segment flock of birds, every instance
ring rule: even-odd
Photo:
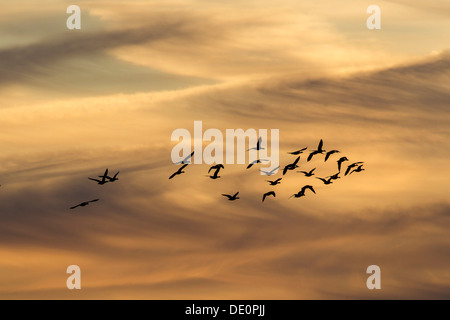
[[[350,159],[344,156],[339,158],[337,161],[338,172],[330,176],[324,177],[314,177],[327,185],[332,184],[334,180],[340,179],[342,164]],[[327,151],[323,149],[323,140],[321,139],[316,150],[312,150],[307,157],[307,162],[310,162],[314,156],[321,154],[325,154],[324,162],[327,162],[332,155],[341,152],[338,150]],[[282,171],[282,176],[286,175],[288,171],[293,171],[299,167],[300,155],[304,153],[307,149],[307,147],[287,153],[298,157],[293,162],[286,165]],[[364,171],[363,166],[364,162],[354,162],[347,166],[343,175],[345,176]],[[192,153],[176,164],[181,164],[181,167],[168,178],[172,179],[178,175],[185,173],[184,169],[190,164],[190,160],[194,154],[194,151]],[[220,178],[219,172],[224,169],[223,164],[217,164],[210,167],[207,176],[214,180]],[[315,194],[316,193],[313,186],[308,184],[303,186],[300,191],[291,195],[289,198],[299,198],[304,197],[307,190]],[[221,194],[230,201],[234,201],[240,199],[238,196],[239,192],[232,194]],[[316,167],[308,171],[296,171],[307,177],[311,177],[315,175]],[[276,197],[276,191],[272,190],[262,194],[262,203],[270,196]],[[271,186],[275,186],[281,183],[282,177],[275,180],[266,180]],[[250,169],[254,165],[269,160],[257,159],[249,164],[246,169]],[[269,176],[276,174],[274,173],[280,168],[279,166],[269,171],[260,170],[266,175]],[[256,147],[246,150],[264,150],[261,146],[262,141],[261,136],[258,140]],[[211,175],[211,170],[214,173]]]
[[[119,180],[118,175],[120,171],[116,173],[112,178],[108,175],[109,173],[107,168],[103,175],[97,177],[101,179],[90,178],[90,177],[87,179],[97,182],[98,185],[103,185],[107,183],[111,183],[116,181]],[[96,199],[84,202],[83,202],[74,206],[70,207],[70,209],[75,209],[79,207],[84,207],[90,204],[91,203],[99,201],[101,199]]]

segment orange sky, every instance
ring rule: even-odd
[[[126,1],[78,1],[82,11],[82,30],[70,31],[66,29],[66,4],[53,0],[36,1],[24,0],[3,4],[0,13],[0,239],[0,299],[372,299],[376,298],[437,299],[450,298],[449,220],[450,54],[448,50],[450,6],[447,1],[381,1],[382,30],[368,31],[365,10],[373,1],[349,1],[338,7],[333,0],[316,3],[301,1]],[[286,153],[303,147],[315,148],[321,138],[325,149],[342,151],[325,163],[320,155],[308,163],[302,155],[299,170],[317,168],[317,177],[334,174],[337,156],[346,156],[352,161],[364,161],[366,171],[343,178],[328,186],[315,179],[290,171],[279,185],[271,188],[255,168],[246,170],[244,165],[226,165],[218,181],[205,178],[209,165],[194,165],[172,180],[167,179],[177,168],[171,161],[171,131],[182,127],[192,131],[195,120],[202,120],[204,129],[280,129],[280,162],[282,166],[295,159]],[[66,288],[66,267],[75,264],[82,269],[82,290],[72,292]],[[373,263],[381,267],[382,290],[372,292],[366,288],[366,268]],[[120,180],[100,187],[86,178],[101,175],[106,168],[119,173]],[[317,193],[296,200],[287,198],[306,184],[313,184]],[[100,197],[97,203],[71,211],[69,206]],[[220,194],[240,191],[241,200],[229,202]],[[261,203],[262,193],[274,189],[278,196]]]

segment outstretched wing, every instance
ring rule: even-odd
[[[274,181],[277,182],[278,182],[282,180],[282,178],[278,178],[278,179]]]
[[[292,166],[293,166],[297,165],[298,161],[299,163],[300,157],[299,155],[293,163],[292,162]]]
[[[231,195],[226,194],[222,194],[222,196],[224,196],[228,198],[229,199],[233,198],[232,197]]]
[[[353,165],[349,165],[346,170],[345,175],[346,176],[350,171],[353,167]]]
[[[256,147],[258,151],[260,149],[262,140],[262,137],[259,137],[257,144],[257,147]]]
[[[251,168],[253,165],[253,163],[250,163],[247,167],[247,169]]]
[[[323,140],[321,139],[318,146],[318,150],[317,148],[318,151],[322,151],[323,144]]]
[[[80,206],[81,205],[77,205],[72,207],[69,209],[74,209]]]
[[[174,173],[168,178],[171,179],[177,175],[178,173],[178,171]]]
[[[101,182],[103,181],[97,179],[91,178],[87,178],[90,180],[95,181],[100,183]]]
[[[238,192],[235,194],[234,193],[233,199],[235,197],[240,193]]]
[[[316,151],[312,151],[309,155],[307,159],[307,161],[308,163],[317,152]]]
[[[184,164],[181,168],[180,167],[178,171],[181,172],[184,168],[188,166],[190,164]]]
[[[98,199],[93,199],[95,200],[88,201],[88,203],[96,202],[100,200]]]

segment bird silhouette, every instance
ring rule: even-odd
[[[209,168],[208,172],[209,174],[211,170],[217,170],[224,169],[224,168],[223,164],[219,164],[212,166]]]
[[[323,154],[323,152],[327,151],[322,149],[323,145],[323,140],[321,139],[318,146],[317,150],[312,151],[309,155],[307,159],[308,163],[311,160],[314,155],[319,154]]]
[[[349,173],[352,168],[356,167],[361,164],[363,164],[363,162],[355,162],[357,163],[350,164],[347,168],[345,174],[345,176]]]
[[[233,201],[241,198],[237,197],[237,195],[240,193],[238,192],[232,196],[227,194],[223,194],[221,195],[227,197],[229,201]]]
[[[337,162],[338,166],[338,170],[340,173],[341,169],[341,166],[342,162],[346,161],[350,161],[346,158],[348,157],[341,157]]]
[[[339,176],[340,172],[339,172],[335,174],[327,177],[328,178],[332,179],[330,180],[336,180],[341,178]]]
[[[191,161],[187,161],[191,158],[192,158],[193,154],[194,156],[195,151],[192,152],[192,153],[183,159],[183,160],[176,163],[174,164],[189,164],[190,162]]]
[[[188,166],[188,164],[184,164],[183,166],[179,168],[176,172],[172,174],[169,178],[170,179],[174,178],[177,175],[179,175],[186,172],[181,170],[185,169],[184,168]]]
[[[264,173],[264,174],[269,176],[275,174],[275,171],[279,169],[279,166],[275,168],[270,171],[266,171],[262,170],[260,171]]]
[[[274,191],[270,191],[264,194],[263,195],[262,202],[264,202],[265,198],[268,196],[273,195],[271,196],[276,197],[276,195]]]
[[[306,147],[301,149],[300,149],[296,151],[290,152],[287,153],[293,155],[298,155],[302,153],[308,148]]]
[[[298,167],[297,163],[299,162],[300,158],[300,156],[298,156],[294,162],[285,166],[283,170],[283,175],[285,175],[288,170],[293,170]]]
[[[74,209],[78,207],[83,207],[89,205],[90,203],[99,201],[99,199],[94,199],[96,200],[87,201],[79,204],[70,208],[70,209]]]
[[[294,198],[299,198],[305,196],[305,192],[307,189],[311,190],[314,194],[316,193],[314,189],[311,185],[306,185],[304,186],[303,186],[301,190],[297,193],[290,196],[289,198],[296,197]]]
[[[306,171],[298,171],[296,172],[303,173],[306,177],[310,177],[314,175],[313,171],[314,172],[316,168],[313,169],[308,172]]]
[[[279,182],[283,179],[281,178],[276,179],[275,181],[267,180],[265,181],[269,182],[270,185],[276,185],[281,183]]]
[[[108,170],[107,168],[103,176],[98,176],[102,178],[101,180],[88,177],[90,178],[87,179],[97,182],[99,185],[103,185],[109,182],[107,181],[106,180],[108,176]]]
[[[340,151],[338,150],[332,150],[328,152],[327,151],[324,161],[325,163],[331,155],[335,153],[340,153]]]
[[[262,159],[258,159],[256,160],[255,160],[248,165],[247,168],[247,169],[251,168],[254,164],[261,163],[263,162],[261,161],[268,161],[270,160]]]
[[[217,169],[213,172],[215,173],[211,176],[212,175],[207,175],[208,177],[214,180],[219,178],[222,176],[218,176],[219,170],[221,169]]]
[[[315,178],[318,179],[322,181],[325,185],[331,184],[332,182],[332,181],[331,177],[327,179],[321,178],[317,178],[319,177]]]
[[[365,169],[361,167],[364,165],[359,165],[358,167],[350,172],[349,175],[355,172],[361,172],[365,170]]]
[[[106,174],[106,178],[110,181],[108,182],[114,182],[120,179],[118,178],[117,177],[120,172],[121,171],[117,172],[113,177],[111,177],[107,175]],[[98,176],[102,178],[105,176]]]
[[[262,137],[259,137],[257,144],[257,146],[253,148],[248,149],[247,151],[254,150],[265,150],[265,149],[261,147]]]

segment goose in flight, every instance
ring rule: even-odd
[[[276,185],[281,183],[279,182],[283,179],[281,178],[276,179],[275,181],[267,180],[265,181],[269,182],[270,185]]]
[[[190,162],[191,161],[187,161],[193,156],[195,151],[192,152],[192,153],[183,159],[183,160],[176,163],[174,164],[189,164]]]
[[[205,175],[214,180],[219,178],[222,176],[218,176],[219,170],[221,169],[217,169],[213,172],[215,173],[211,176],[212,175]]]
[[[209,170],[208,171],[209,174],[211,170],[215,170],[219,171],[220,169],[224,169],[224,168],[223,164],[216,164],[218,165],[211,166]]]
[[[341,166],[342,162],[346,161],[350,161],[346,158],[348,157],[342,157],[337,161],[338,165],[338,169],[340,173],[341,169]]]
[[[322,153],[327,151],[322,149],[323,145],[323,140],[321,139],[318,146],[317,150],[312,151],[309,155],[307,159],[308,163],[311,160],[314,155],[319,154],[324,154]]]
[[[247,151],[254,150],[265,150],[265,149],[261,147],[262,137],[259,137],[257,144],[257,146],[253,148],[248,149]]]
[[[298,156],[294,162],[285,166],[285,168],[283,170],[283,175],[285,175],[288,170],[293,170],[298,167],[297,163],[299,162],[300,158],[300,156]]]
[[[299,173],[303,173],[306,177],[310,177],[314,175],[314,173],[312,172],[314,172],[316,168],[313,169],[308,172],[306,171],[296,171]]]
[[[114,182],[120,179],[118,178],[117,177],[120,172],[121,171],[117,172],[113,177],[111,177],[107,175],[106,174],[106,178],[110,181],[108,182]],[[98,177],[102,178],[105,176],[100,176]]]
[[[89,205],[90,203],[99,201],[99,199],[95,199],[93,200],[84,202],[70,208],[70,209],[74,209],[78,207],[83,207]]]
[[[332,179],[330,180],[336,180],[341,178],[339,176],[340,172],[339,172],[335,174],[327,177],[328,178]]]
[[[271,191],[263,194],[262,202],[264,202],[265,198],[268,196],[273,195],[271,196],[276,197],[276,195],[274,191]]]
[[[361,164],[363,164],[363,162],[355,162],[357,163],[350,164],[347,168],[345,173],[345,177],[351,170],[352,169],[360,165]]]
[[[260,171],[264,173],[264,174],[269,176],[275,174],[275,171],[279,169],[279,166],[275,168],[270,171],[266,171],[262,170]]]
[[[103,176],[98,176],[102,178],[101,180],[88,177],[90,178],[87,179],[97,182],[99,185],[103,185],[109,182],[107,181],[106,180],[108,176],[108,170],[107,168]]]
[[[255,160],[248,165],[247,168],[247,169],[251,168],[254,164],[261,163],[264,161],[268,161],[270,160],[262,159],[259,159]]]
[[[305,196],[305,192],[307,189],[311,190],[314,194],[316,193],[314,189],[311,185],[306,185],[304,186],[303,186],[301,190],[297,193],[290,196],[289,198],[296,197],[294,198],[299,198]]]
[[[241,198],[237,197],[237,195],[240,193],[238,192],[232,196],[227,194],[223,194],[221,195],[227,197],[229,201],[233,201]]]
[[[365,170],[365,169],[361,167],[364,165],[359,165],[356,169],[352,170],[349,174],[352,174],[354,172],[361,172]]]
[[[186,172],[181,170],[185,169],[184,168],[188,166],[188,164],[184,164],[183,166],[179,168],[176,172],[172,174],[169,178],[170,179],[174,178],[177,175],[179,175]]]
[[[296,151],[290,152],[287,153],[293,155],[298,155],[302,153],[308,148],[306,147],[301,149],[300,149]]]
[[[340,151],[338,150],[332,150],[328,152],[327,151],[324,162],[326,162],[331,155],[335,153],[340,153]]]
[[[332,183],[332,179],[331,177],[327,179],[317,177],[316,179],[318,179],[322,181],[325,185],[327,185]]]

